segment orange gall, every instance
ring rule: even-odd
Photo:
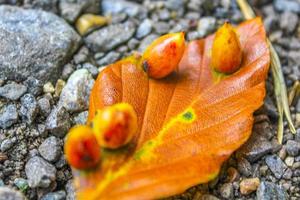
[[[229,23],[225,23],[216,33],[212,49],[212,66],[216,71],[227,74],[231,74],[235,72],[240,68],[242,60],[242,51],[240,42],[238,37],[237,34],[234,29]]]
[[[80,170],[86,170],[94,168],[99,164],[100,160],[101,150],[100,152],[100,147],[97,142],[96,138],[93,133],[91,127],[84,125],[79,125],[74,127],[73,127],[68,134],[66,140],[64,148],[66,158],[69,164],[73,167]]]
[[[143,54],[142,59],[142,66],[145,72],[152,78],[158,79],[166,77],[168,75],[176,69],[184,53],[185,45],[184,32],[174,33],[167,34],[158,38],[151,43],[148,47]]]
[[[129,143],[132,139],[137,130],[137,117],[136,113],[131,105],[126,103],[121,103],[111,106],[107,107],[102,110],[98,110],[93,120],[93,130],[98,142],[101,147],[112,149],[116,149],[125,145]]]

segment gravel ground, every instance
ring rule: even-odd
[[[160,35],[170,32],[186,31],[188,40],[200,38],[214,31],[226,21],[236,24],[242,21],[243,17],[234,1],[226,0],[168,0],[164,1],[152,0],[127,1],[123,0],[75,0],[0,0],[0,200],[15,199],[24,199],[23,194],[29,199],[57,200],[74,199],[74,189],[71,182],[72,175],[63,155],[63,138],[72,125],[86,122],[89,92],[97,75],[105,66],[135,51],[141,51],[154,39]],[[297,128],[297,135],[291,134],[285,125],[283,144],[279,145],[276,140],[276,124],[278,116],[276,112],[271,75],[267,83],[268,94],[264,106],[256,112],[255,124],[250,140],[225,163],[218,178],[210,183],[194,187],[182,194],[169,199],[257,199],[261,200],[290,199],[300,199],[300,99],[291,106],[292,116]],[[280,56],[288,89],[300,78],[300,26],[299,22],[300,2],[296,0],[268,0],[256,1],[250,1],[264,18],[266,29]],[[95,30],[84,36],[78,34],[74,25],[78,17],[84,13],[92,13],[104,16],[112,15],[111,23]]]

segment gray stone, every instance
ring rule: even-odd
[[[241,157],[239,158],[238,159],[238,164],[237,162],[238,171],[245,176],[248,177],[252,174],[252,169],[251,165],[248,161],[248,160],[242,157]]]
[[[21,99],[21,103],[20,114],[22,118],[22,120],[28,123],[29,124],[33,123],[39,111],[38,103],[37,102],[35,98],[32,94],[25,94]]]
[[[140,39],[146,36],[151,33],[152,27],[152,21],[149,19],[145,19],[139,26],[136,33],[136,37],[139,39]]]
[[[4,152],[12,148],[13,146],[16,142],[16,138],[14,136],[13,138],[9,138],[2,141],[1,144],[0,148],[1,152]]]
[[[147,47],[148,45],[152,43],[155,39],[159,37],[159,36],[155,34],[150,34],[152,35],[149,35],[142,40],[139,46],[138,50],[139,52],[143,52]]]
[[[80,64],[88,61],[89,51],[89,49],[87,47],[83,46],[84,47],[80,48],[80,50],[75,54],[73,59],[75,64]]]
[[[24,0],[24,7],[27,8],[41,9],[43,10],[52,12],[57,13],[58,9],[57,8],[58,0]]]
[[[85,38],[85,41],[88,47],[95,52],[102,51],[106,52],[113,49],[129,40],[134,34],[135,32],[135,26],[134,24],[130,22],[125,22],[127,23],[119,24],[113,24],[95,31],[89,35]]]
[[[161,34],[165,34],[169,32],[170,30],[171,29],[169,24],[165,22],[157,22],[153,24],[153,25],[155,32],[161,35]]]
[[[97,60],[97,64],[101,66],[103,66],[113,63],[118,60],[121,56],[120,53],[113,51],[110,52],[103,57],[101,59]]]
[[[14,181],[14,185],[16,185],[20,191],[26,191],[28,188],[29,187],[28,182],[26,179],[20,178],[16,178]]]
[[[36,188],[38,187],[45,188],[49,187],[52,182],[55,181],[56,177],[56,168],[52,165],[40,157],[36,156],[34,157],[29,159],[25,166],[25,172],[28,179],[29,186],[32,188]]]
[[[88,111],[83,111],[85,112],[82,112],[75,116],[74,119],[75,124],[81,124],[83,125],[84,123],[85,125],[88,117]]]
[[[54,81],[60,76],[62,64],[68,61],[69,57],[75,52],[80,41],[80,37],[64,20],[53,14],[38,10],[26,10],[21,8],[10,6],[0,6],[0,79],[5,79],[18,81],[22,81],[26,79],[31,75],[40,80],[45,81],[51,80]]]
[[[185,4],[184,6],[185,1],[183,0],[168,0],[165,2],[165,6],[170,9],[176,11],[180,10],[180,9],[184,8]]]
[[[231,183],[227,183],[223,184],[220,188],[219,191],[222,197],[226,199],[232,199],[233,195],[233,187]]]
[[[76,200],[76,196],[75,189],[73,185],[73,181],[71,180],[69,180],[66,185],[65,187],[67,194],[66,200]]]
[[[72,112],[76,112],[81,111],[88,108],[88,105],[90,92],[94,83],[93,77],[91,75],[87,69],[80,69],[76,71],[71,75],[61,93],[58,105],[65,107],[67,111]]]
[[[248,141],[242,146],[238,152],[238,154],[240,154],[244,157],[250,162],[254,162],[256,161],[267,154],[272,152],[273,148],[272,143],[263,137],[262,137],[257,134],[252,134],[252,135]]]
[[[36,96],[40,95],[42,93],[42,89],[43,85],[42,81],[39,80],[31,76],[23,83],[27,86],[28,90],[28,92]]]
[[[38,147],[39,152],[43,158],[47,160],[47,161],[54,162],[58,160],[61,154],[61,149],[59,140],[56,137],[52,136],[48,138]]]
[[[82,66],[82,68],[86,69],[91,73],[94,78],[96,78],[99,72],[97,67],[94,65],[90,63],[84,63]]]
[[[51,105],[49,99],[45,97],[42,98],[38,100],[38,104],[40,112],[43,116],[48,116],[50,114],[51,110]]]
[[[71,126],[70,123],[69,118],[70,118],[68,113],[65,108],[61,107],[54,107],[51,112],[46,121],[46,129],[56,136],[60,137],[64,137],[67,132]]]
[[[62,190],[61,191],[53,192],[47,194],[42,197],[41,200],[65,200],[66,198],[66,192]]]
[[[66,20],[71,23],[74,23],[81,13],[95,13],[93,14],[99,13],[100,5],[100,1],[98,0],[60,0],[59,3],[59,8],[61,16]]]
[[[216,26],[216,18],[212,17],[203,17],[199,20],[197,30],[199,34],[199,37],[203,37],[210,33],[214,30],[215,30]]]
[[[287,168],[287,167],[283,161],[276,155],[273,155],[266,157],[265,161],[269,168],[277,179],[280,179],[283,175],[285,171]]]
[[[299,142],[292,140],[288,140],[285,146],[286,146],[286,150],[288,154],[288,155],[293,156],[297,156],[300,152],[300,142]]]
[[[256,193],[256,199],[259,200],[286,200],[288,199],[288,195],[287,194],[281,185],[277,185],[273,183],[269,182],[262,181],[259,186]]]
[[[300,13],[300,3],[299,1],[287,0],[275,0],[274,2],[274,6],[276,10],[281,12],[284,11],[289,11],[297,13]]]
[[[10,188],[6,187],[0,187],[0,200],[23,200],[27,199],[22,195],[23,194],[19,192]]]
[[[27,87],[21,84],[14,83],[10,83],[10,84],[5,85],[2,87],[0,87],[0,97],[3,97],[10,100],[17,100],[27,91]]]
[[[289,33],[291,33],[296,29],[299,19],[297,14],[290,12],[285,12],[281,15],[280,20],[280,28],[284,30]]]
[[[18,121],[18,114],[17,110],[16,105],[12,104],[6,104],[8,105],[4,105],[1,109],[0,107],[0,127],[4,129],[7,128],[8,128],[14,124]]]
[[[101,5],[103,14],[106,15],[112,14],[125,13],[129,16],[133,17],[137,17],[141,19],[145,18],[147,16],[147,12],[146,8],[132,1],[120,0],[110,1],[112,0],[102,0],[102,1]]]

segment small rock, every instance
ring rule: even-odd
[[[55,91],[54,95],[55,97],[59,97],[65,85],[65,81],[61,79],[58,79],[55,86]]]
[[[147,14],[147,12],[146,8],[132,1],[120,0],[116,1],[106,0],[102,0],[102,4],[101,5],[103,14],[107,15],[112,14],[125,13],[129,16],[133,17],[137,17],[136,16],[141,19],[145,18]]]
[[[47,194],[42,197],[41,200],[65,200],[66,198],[66,192],[62,190],[61,191],[53,192]]]
[[[207,194],[205,194],[201,196],[200,199],[201,200],[220,200],[220,199],[213,195]]]
[[[289,11],[294,12],[299,14],[300,12],[300,3],[298,1],[288,0],[275,0],[274,2],[274,6],[276,10],[281,12],[282,11]]]
[[[197,30],[199,34],[199,37],[203,37],[210,33],[214,30],[215,30],[216,22],[216,18],[212,17],[204,17],[200,19],[198,23],[198,27]]]
[[[28,77],[24,83],[26,85],[28,89],[28,93],[30,93],[36,96],[40,95],[42,92],[42,87],[43,85],[41,81],[31,76],[29,77]]]
[[[16,6],[1,6],[0,9],[0,63],[0,79],[4,79],[13,80],[17,82],[25,80],[31,76],[41,81],[42,84],[50,80],[54,81],[60,76],[62,64],[67,62],[70,57],[76,50],[81,40],[80,36],[61,18],[51,13],[39,10],[24,9]]]
[[[78,115],[74,117],[74,123],[77,124],[82,124],[82,125],[86,124],[86,123],[88,116],[88,111],[85,111],[78,114]]]
[[[238,172],[235,168],[231,167],[229,167],[227,171],[226,183],[227,182],[231,183],[238,180],[240,176]]]
[[[21,103],[20,114],[22,118],[22,120],[28,123],[28,124],[32,124],[36,117],[39,111],[38,103],[37,102],[35,98],[32,94],[25,94],[21,99]]]
[[[0,127],[4,129],[8,128],[14,124],[18,121],[18,114],[17,110],[16,105],[12,104],[7,104],[9,105],[5,105],[1,108],[0,109]]]
[[[43,159],[37,156],[34,157],[29,159],[25,166],[25,172],[28,179],[29,186],[32,188],[40,187],[45,188],[49,187],[52,182],[55,181],[56,177],[56,171],[55,167],[47,162]]]
[[[266,157],[265,161],[269,168],[277,179],[280,179],[283,175],[285,171],[287,168],[287,167],[283,161],[276,155],[273,155]]]
[[[28,0],[24,0],[24,7],[27,8],[40,9],[51,12],[56,13],[57,13],[58,10],[57,7],[58,0]]]
[[[233,187],[231,183],[226,183],[221,186],[219,191],[222,197],[226,199],[231,199],[233,196]]]
[[[65,107],[67,111],[72,112],[76,112],[81,111],[85,109],[87,109],[88,105],[90,92],[94,83],[93,77],[91,75],[88,70],[84,69],[80,69],[76,71],[71,75],[61,93],[61,94],[58,105]]]
[[[266,175],[268,170],[268,166],[266,165],[264,165],[260,167],[259,170],[261,176],[265,176]]]
[[[11,148],[12,148],[12,146],[16,143],[16,139],[14,136],[13,138],[9,138],[2,141],[1,144],[0,148],[1,152],[5,152]]]
[[[94,78],[96,78],[99,72],[97,67],[94,65],[90,63],[84,63],[82,66],[83,69],[87,69],[91,74]]]
[[[14,185],[16,185],[20,191],[25,192],[28,188],[29,187],[28,182],[26,179],[20,178],[16,178],[14,181]]]
[[[282,177],[283,179],[290,180],[292,178],[293,172],[291,169],[287,168]]]
[[[69,181],[68,181],[65,187],[66,191],[67,191],[67,195],[66,200],[76,200],[76,198],[75,189],[73,185],[73,181],[71,180]]]
[[[139,26],[137,30],[136,36],[139,40],[140,39],[146,36],[151,33],[152,27],[152,21],[149,19],[145,19]]]
[[[43,124],[38,124],[37,127],[38,133],[39,131],[39,136],[44,137],[48,136],[47,135],[47,130],[45,125]]]
[[[246,195],[247,195],[257,190],[257,189],[260,184],[260,180],[257,178],[251,178],[247,179],[243,179],[240,184],[240,190],[241,194]]]
[[[245,176],[248,177],[252,174],[252,169],[251,165],[248,161],[248,160],[242,157],[240,157],[239,159],[238,157],[238,162],[237,164],[239,172]]]
[[[109,64],[113,63],[118,60],[121,56],[120,53],[113,51],[110,52],[103,57],[101,59],[97,60],[97,64],[101,66],[105,66]]]
[[[134,24],[130,22],[125,22],[127,23],[119,24],[113,24],[95,31],[89,35],[85,38],[85,41],[88,47],[95,52],[101,51],[105,52],[111,50],[124,43],[128,41],[134,35],[135,31],[135,26]]]
[[[279,157],[283,160],[286,158],[287,154],[285,147],[282,147],[284,148],[280,148],[282,149],[280,150],[278,156],[279,154]]]
[[[161,34],[165,34],[169,32],[170,28],[170,25],[168,23],[164,22],[157,22],[153,24],[153,25],[155,32],[161,35]]]
[[[285,191],[281,185],[277,185],[273,183],[269,182],[262,181],[259,186],[256,193],[257,199],[258,200],[284,200],[288,199],[288,196]]]
[[[51,110],[51,105],[49,99],[45,97],[42,98],[38,100],[38,104],[40,112],[43,116],[48,116],[50,114]]]
[[[52,133],[53,134],[59,137],[64,137],[66,133],[69,129],[71,127],[69,119],[70,118],[68,112],[62,107],[54,107],[51,112],[46,121],[46,129]]]
[[[62,74],[62,79],[67,80],[72,73],[74,72],[74,68],[75,68],[72,64],[68,63],[70,64],[66,64],[63,69]],[[74,57],[74,62],[76,62],[75,59]]]
[[[296,28],[299,20],[298,15],[291,12],[285,12],[281,15],[280,20],[280,28],[287,31],[288,33],[292,33]]]
[[[43,87],[43,92],[46,93],[51,93],[51,94],[55,92],[55,89],[52,83],[51,82],[47,82]]]
[[[21,84],[14,83],[10,83],[10,84],[5,85],[2,87],[0,87],[0,97],[3,97],[10,100],[17,100],[27,91],[27,87]]]
[[[23,194],[19,192],[10,188],[6,187],[0,187],[0,200],[23,200],[27,199],[22,195]]]
[[[57,138],[53,136],[47,138],[39,147],[38,149],[42,157],[48,161],[53,162],[57,161],[59,158],[61,154],[61,149],[60,144]]]
[[[285,162],[288,167],[292,167],[294,162],[294,157],[287,157],[285,160]]]
[[[286,144],[286,150],[288,154],[288,155],[293,156],[297,156],[299,154],[300,150],[300,142],[299,142],[292,140],[288,140]]]

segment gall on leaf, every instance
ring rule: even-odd
[[[86,170],[94,168],[99,164],[101,155],[100,147],[97,142],[96,138],[93,133],[91,127],[84,125],[79,125],[74,127],[69,131],[69,132],[66,139],[64,149],[66,159],[71,166],[77,169],[82,170]]]
[[[225,23],[216,33],[212,49],[212,67],[218,72],[224,73],[226,74],[230,74],[235,72],[240,68],[242,60],[242,50],[239,38],[233,27],[228,23]]]
[[[126,103],[120,103],[110,106],[109,106],[97,111],[92,123],[93,125],[93,130],[98,142],[101,147],[112,149],[116,149],[121,147],[129,143],[132,139],[137,129],[137,116],[132,106]]]
[[[93,121],[96,111],[121,102],[129,103],[136,112],[138,128],[129,145],[117,150],[107,150],[102,152],[101,167],[89,173],[78,173],[74,170],[77,196],[78,200],[105,200],[158,199],[182,193],[189,188],[201,183],[206,183],[217,176],[223,163],[239,148],[247,141],[251,134],[253,123],[253,114],[263,103],[265,95],[265,80],[267,76],[270,62],[270,55],[263,24],[260,18],[242,22],[236,29],[243,52],[243,58],[240,69],[234,73],[223,77],[218,81],[214,81],[214,71],[211,67],[212,57],[211,53],[214,40],[214,34],[202,39],[189,42],[177,67],[177,72],[164,78],[158,79],[149,78],[140,65],[140,58],[133,56],[109,65],[99,75],[91,92],[89,110],[89,122]]]
[[[158,38],[151,43],[144,52],[142,56],[141,63],[144,70],[148,75],[149,77],[157,79],[164,78],[176,69],[184,53],[185,45],[184,32],[178,33],[170,33]]]

